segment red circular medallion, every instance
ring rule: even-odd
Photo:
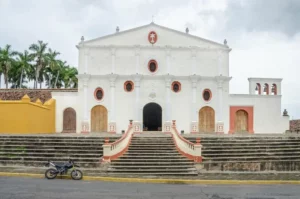
[[[152,44],[156,43],[158,37],[157,36],[156,32],[155,31],[151,31],[150,33],[149,31],[148,37],[148,41]]]

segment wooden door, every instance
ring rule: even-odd
[[[248,114],[247,112],[243,110],[240,110],[236,112],[235,123],[235,131],[238,132],[248,132]]]
[[[207,106],[202,108],[201,108],[199,112],[199,132],[215,132],[215,113],[213,109],[214,108],[208,107]]]
[[[103,106],[100,105],[93,107],[91,113],[91,132],[107,132],[107,125],[108,121],[107,114],[107,109]]]
[[[72,108],[68,108],[64,110],[63,117],[63,132],[68,133],[72,132],[73,133],[77,132],[76,131],[76,111]]]

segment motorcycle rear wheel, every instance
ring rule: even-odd
[[[83,176],[83,174],[80,170],[76,169],[71,172],[71,176],[73,180],[81,180]]]
[[[45,177],[48,179],[52,179],[56,178],[57,174],[58,174],[56,170],[52,168],[48,169],[47,169],[45,173]]]

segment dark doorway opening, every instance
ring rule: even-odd
[[[162,129],[162,110],[161,106],[155,103],[149,103],[143,107],[143,130],[146,131],[161,131]]]

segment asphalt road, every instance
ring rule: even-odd
[[[300,189],[299,185],[179,185],[157,184],[127,183],[102,182],[94,181],[84,181],[62,180],[58,179],[54,180],[39,179],[8,177],[0,177],[0,199],[151,199],[233,199],[300,199]]]

